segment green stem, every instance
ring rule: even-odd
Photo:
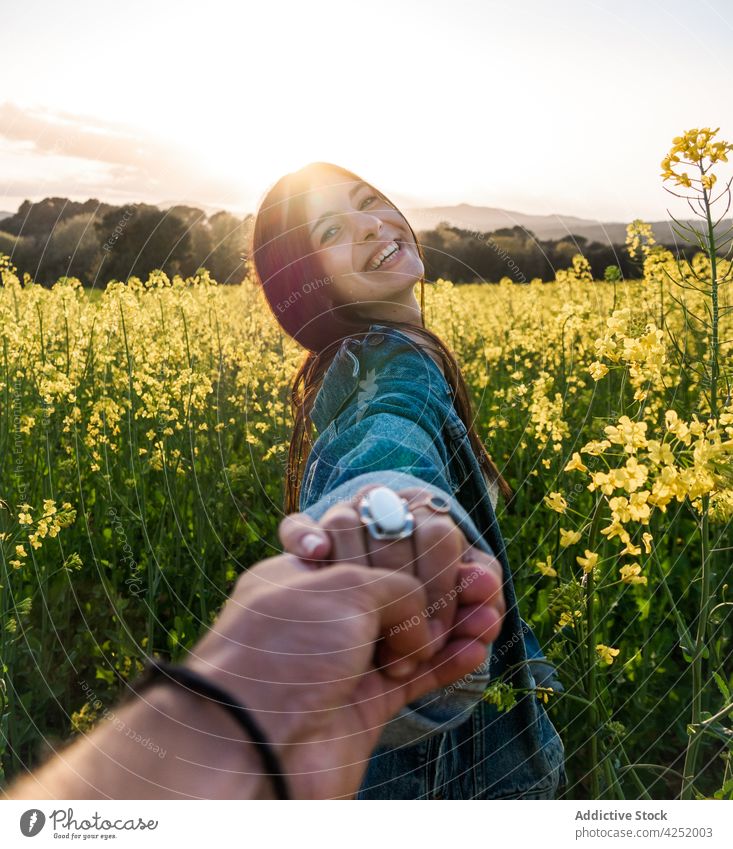
[[[710,341],[711,365],[710,410],[712,419],[717,419],[717,386],[719,374],[719,362],[718,358],[719,340],[719,312],[717,266],[715,235],[707,190],[704,191],[704,200],[708,229],[708,249],[711,268],[711,286],[712,316],[711,337]]]
[[[682,799],[692,799],[693,795],[701,742],[703,737],[700,726],[702,719],[704,685],[703,678],[703,661],[705,653],[707,630],[709,615],[711,580],[709,526],[708,512],[709,508],[709,495],[705,494],[702,499],[701,549],[702,559],[701,593],[694,650],[692,661],[692,707],[691,726],[688,732],[688,741],[683,770]]]
[[[586,574],[586,617],[587,621],[586,654],[587,672],[586,676],[590,738],[590,769],[591,797],[597,800],[600,796],[600,782],[598,736],[596,732],[598,725],[598,712],[596,702],[596,678],[597,670],[595,641],[596,637],[596,629],[594,603],[594,592],[595,586],[593,570]],[[603,499],[599,497],[596,503],[589,536],[590,551],[593,551],[596,543]]]
[[[598,746],[597,723],[597,712],[595,703],[596,695],[596,658],[595,645],[594,586],[593,571],[587,573],[586,598],[586,612],[588,629],[586,647],[587,677],[587,696],[589,704],[590,762],[591,799],[599,799],[600,791]]]
[[[683,770],[682,799],[693,799],[700,749],[703,737],[701,725],[703,706],[703,661],[707,653],[707,634],[711,596],[712,562],[712,552],[710,543],[709,514],[710,495],[706,493],[702,498],[701,543],[701,589],[692,667],[692,700],[691,721]],[[711,282],[710,294],[712,303],[710,345],[710,416],[713,423],[717,421],[717,404],[719,369],[718,355],[719,339],[719,316],[716,242],[708,192],[704,189],[703,196],[707,226],[707,251],[710,264]]]

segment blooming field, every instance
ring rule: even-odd
[[[590,281],[581,257],[552,284],[455,286],[444,280],[426,290],[426,324],[453,347],[472,393],[477,428],[516,495],[510,507],[498,505],[521,608],[558,670],[565,690],[520,693],[497,681],[485,696],[503,710],[522,696],[543,700],[567,745],[570,798],[733,795],[731,616],[733,485],[733,410],[730,397],[731,265],[701,252],[688,266],[652,244],[640,223],[630,234],[630,248],[639,254],[640,280]],[[8,777],[42,757],[44,741],[54,744],[108,714],[146,652],[177,654],[191,646],[219,609],[240,570],[276,551],[291,424],[286,392],[303,351],[282,335],[251,280],[237,287],[218,287],[205,272],[185,281],[158,273],[95,293],[64,277],[50,291],[18,278],[4,259],[0,295],[0,560],[0,765]]]

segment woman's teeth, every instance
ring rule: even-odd
[[[399,244],[395,241],[393,241],[372,260],[369,266],[370,270],[375,270],[384,264],[390,262],[393,256],[397,254],[401,248]]]

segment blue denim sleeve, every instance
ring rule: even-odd
[[[301,497],[300,509],[317,521],[334,504],[349,500],[366,484],[381,483],[398,491],[410,487],[420,487],[449,499],[453,518],[471,544],[489,553],[494,554],[465,510],[452,494],[441,443],[432,439],[428,430],[439,434],[440,426],[430,420],[429,408],[423,407],[419,415],[427,428],[409,418],[414,408],[414,394],[401,409],[407,413],[401,415],[387,410],[397,402],[393,394],[383,403],[371,403],[368,412],[357,422],[353,409],[343,416],[337,435],[324,433],[314,446],[304,476],[308,484]],[[435,734],[448,731],[464,722],[479,703],[489,680],[489,661],[492,649],[488,645],[485,661],[473,672],[451,685],[427,694],[404,708],[386,725],[378,746],[391,748],[414,744]]]

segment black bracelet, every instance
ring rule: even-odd
[[[272,780],[277,799],[290,800],[284,771],[278,756],[259,725],[245,706],[232,697],[227,691],[187,667],[171,664],[159,658],[147,657],[143,673],[130,685],[130,689],[123,700],[127,701],[133,693],[137,695],[143,687],[160,681],[178,684],[184,688],[216,703],[229,712],[249,736],[259,753],[269,776]]]

